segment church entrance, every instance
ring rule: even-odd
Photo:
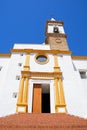
[[[32,109],[33,113],[50,113],[50,85],[48,84],[34,84],[33,93],[33,104]]]

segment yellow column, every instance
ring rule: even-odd
[[[30,79],[26,78],[25,81],[23,93],[23,104],[25,104],[26,106],[28,99],[28,83],[29,81],[28,80]]]
[[[30,67],[29,64],[30,66],[30,54],[26,54],[26,58],[24,68],[25,71],[29,71]]]
[[[55,109],[56,113],[60,112],[63,107],[65,112],[66,112],[66,107],[64,95],[63,86],[61,77],[59,78],[54,78],[55,92]],[[58,64],[58,58],[56,54],[54,56],[54,71],[55,73],[58,72],[56,73],[60,72],[60,68]]]
[[[28,108],[28,102],[27,104],[28,100],[28,82],[29,78],[27,77],[22,77],[20,81],[19,90],[17,103],[16,112],[27,112]],[[30,54],[26,54],[26,57],[24,67],[24,71],[29,71],[30,67],[29,65],[30,63]],[[23,109],[18,109],[21,108]]]
[[[57,114],[58,112],[58,107],[60,104],[59,93],[59,89],[58,78],[54,78],[54,83],[55,87],[54,85],[55,89],[55,110]],[[60,68],[58,64],[58,58],[56,54],[54,54],[54,72],[59,72],[60,70]]]
[[[18,98],[17,104],[21,104],[22,102],[23,94],[24,82],[24,78],[22,77],[20,81],[19,89]]]
[[[60,71],[60,68],[58,64],[58,59],[57,55],[54,55],[54,71],[56,72]]]
[[[65,105],[65,101],[63,88],[62,79],[60,77],[59,81],[60,91],[60,103],[61,105]]]
[[[55,111],[58,112],[58,107],[60,104],[59,95],[59,91],[58,78],[55,78],[54,81],[55,93]]]

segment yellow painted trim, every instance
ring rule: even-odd
[[[54,71],[56,72],[60,71],[60,68],[58,64],[58,59],[57,55],[54,55]]]
[[[55,112],[58,113],[59,113],[59,108],[64,108],[64,109],[66,113],[66,107],[64,93],[63,88],[62,79],[60,78],[54,78],[54,82],[55,96]],[[60,113],[61,113],[61,112],[60,111]]]
[[[54,54],[67,54],[71,55],[73,53],[70,51],[64,51],[60,50],[62,51],[58,50],[43,50],[29,49],[11,49],[11,53],[16,52],[21,53],[19,52],[30,53],[41,53]]]
[[[53,80],[54,80],[54,77],[30,77],[30,79],[34,79],[43,80],[50,80],[48,79]]]
[[[24,107],[24,112],[27,112],[28,110],[28,94],[29,82],[29,78],[26,78],[22,77],[20,81],[19,90],[17,103],[16,108],[16,112],[21,112],[19,111],[18,111],[18,107]]]
[[[28,66],[24,66],[24,68],[31,68]]]
[[[62,80],[63,79],[59,79],[60,92],[60,104],[65,104],[65,100],[63,87]]]
[[[18,98],[17,104],[21,104],[22,103],[23,95],[24,82],[24,78],[22,77],[20,81],[19,89]]]
[[[49,62],[49,56],[47,54],[43,53],[39,53],[35,55],[34,59],[36,63],[44,65],[42,64],[45,64]],[[36,59],[38,56],[42,56],[41,55],[46,57],[48,59],[44,62],[40,62]]]
[[[71,56],[73,60],[87,60],[87,56]]]
[[[40,78],[45,77],[50,77],[50,78],[54,77],[55,78],[56,77],[61,78],[62,74],[62,72],[39,72],[25,71],[21,71],[22,76],[25,77],[33,78],[34,77],[39,77],[37,78],[42,77]]]
[[[25,103],[17,103],[17,106],[27,106],[27,104]]]
[[[23,94],[23,103],[26,104],[27,104],[28,100],[28,78],[25,79]]]
[[[0,57],[10,57],[12,55],[10,54],[0,54]]]
[[[58,105],[60,105],[59,94],[59,90],[58,79],[56,77],[54,80],[55,93],[55,106]],[[59,112],[57,110],[56,108],[56,112]]]
[[[11,49],[10,51],[11,53],[16,52],[22,52],[27,53],[31,53],[33,49]]]
[[[26,56],[24,68],[25,71],[29,71],[30,67],[30,54],[26,54]]]
[[[26,54],[25,66],[29,66],[30,58],[30,54]]]
[[[56,104],[55,107],[66,107],[66,105],[64,104]]]
[[[19,113],[24,113],[28,112],[28,105],[26,104],[17,104],[16,107],[16,112]],[[18,107],[23,107],[24,109],[24,111],[20,111],[19,112]]]

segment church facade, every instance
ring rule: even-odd
[[[67,41],[67,36],[65,33],[63,25],[64,23],[61,21],[56,21],[52,19],[46,22],[46,36],[45,43],[41,44],[23,44],[19,43],[14,45],[13,49],[11,49],[11,54],[0,54],[0,116],[4,116],[9,115],[15,113],[67,113],[73,115],[79,116],[85,118],[87,118],[87,56],[72,56],[72,52],[69,49]]]

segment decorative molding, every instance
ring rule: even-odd
[[[46,33],[46,36],[49,37],[49,36],[52,37],[62,37],[67,38],[67,34],[57,33]]]
[[[31,68],[28,66],[24,66],[24,68]]]
[[[26,54],[25,64],[24,67],[24,71],[29,71],[30,67],[30,54]]]
[[[58,64],[58,59],[57,55],[54,55],[54,71],[56,72],[60,71],[60,68]]]
[[[55,107],[66,107],[66,104],[56,104]]]
[[[55,112],[58,113],[59,113],[59,108],[64,108],[64,112],[63,110],[64,114],[66,111],[66,106],[64,94],[63,88],[62,79],[60,78],[61,79],[56,78],[54,79],[54,83],[55,97]]]
[[[11,54],[0,54],[0,57],[11,57]]]
[[[74,60],[87,60],[87,56],[72,56],[70,57]]]
[[[73,53],[70,51],[64,51],[60,50],[62,51],[58,50],[43,50],[29,49],[11,49],[11,53],[18,52],[18,53],[22,52],[27,53],[40,53],[53,54],[67,54],[71,55]]]
[[[16,106],[16,112],[27,112],[28,110],[28,93],[29,83],[29,79],[27,76],[26,78],[22,77],[20,81],[19,87],[18,98]],[[19,110],[20,107],[24,109],[23,111]]]
[[[62,72],[37,72],[25,71],[21,71],[22,77],[27,77],[32,78],[36,77],[41,78],[39,77],[43,78],[41,77],[46,77],[49,78],[47,77],[52,78],[57,78],[55,77],[60,78],[62,78]]]
[[[54,21],[48,20],[47,19],[46,24],[51,23],[55,23],[63,25],[65,23],[62,21]]]

